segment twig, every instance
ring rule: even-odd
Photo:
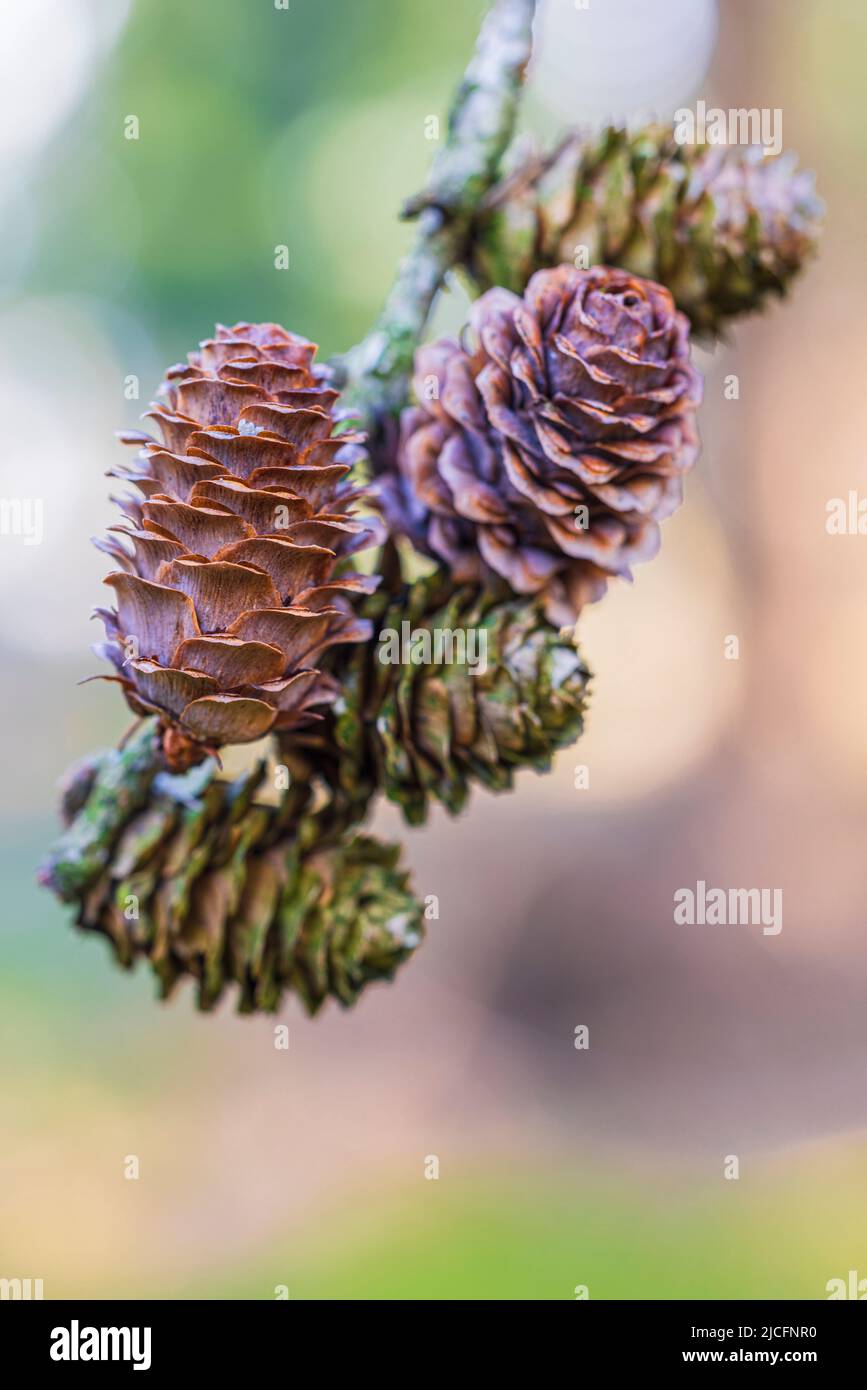
[[[74,816],[65,833],[50,852],[39,871],[39,880],[66,901],[74,901],[91,885],[108,862],[118,827],[126,822],[134,811],[146,804],[154,778],[161,767],[153,726],[149,724],[128,741],[123,748],[109,751],[95,763],[86,800]]]
[[[473,57],[455,96],[449,117],[446,143],[434,162],[426,189],[405,206],[404,216],[419,217],[416,244],[403,262],[379,318],[365,339],[333,365],[349,401],[373,429],[380,414],[394,411],[404,403],[414,354],[435,298],[449,269],[462,261],[469,224],[480,200],[497,179],[500,161],[512,137],[524,72],[531,53],[535,0],[496,0],[482,25]]]

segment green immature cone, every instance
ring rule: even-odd
[[[312,1015],[330,997],[350,1006],[369,982],[389,979],[422,940],[424,908],[411,892],[407,874],[398,867],[400,849],[352,832],[348,821],[306,812],[302,789],[292,788],[278,804],[260,801],[268,770],[265,762],[231,782],[220,779],[212,760],[183,775],[156,774],[145,802],[117,814],[100,862],[72,892],[64,881],[62,897],[77,904],[79,927],[106,936],[120,965],[130,969],[140,958],[148,959],[165,999],[184,978],[194,979],[198,1008],[211,1010],[231,985],[237,985],[239,1012],[276,1011],[288,991],[298,996]],[[94,759],[83,777],[91,783],[84,807],[103,796],[102,780],[115,774],[116,754],[106,754],[102,762]],[[67,787],[66,810],[80,819],[82,782],[79,777],[71,797]],[[148,730],[138,736],[144,748],[154,734]],[[44,879],[59,890],[48,870]]]
[[[580,266],[608,263],[667,286],[698,334],[717,336],[731,318],[760,309],[771,294],[781,295],[815,250],[824,206],[815,194],[813,175],[795,167],[794,155],[766,156],[760,147],[677,144],[671,127],[651,126],[636,132],[611,127],[590,141],[577,133],[567,138],[548,158],[530,158],[487,195],[475,223],[466,267],[481,290],[498,284],[520,294],[534,272],[566,261]]]
[[[442,803],[453,815],[463,808],[474,781],[500,792],[512,788],[514,772],[523,767],[548,770],[554,751],[573,742],[582,731],[589,673],[571,638],[548,624],[535,601],[504,599],[467,587],[448,594],[440,576],[417,582],[390,600],[375,595],[364,609],[375,625],[375,638],[354,653],[341,677],[342,694],[331,717],[335,721],[320,745],[320,756],[333,764],[326,773],[338,798],[363,807],[376,789],[400,806],[409,824],[423,823],[432,800]]]

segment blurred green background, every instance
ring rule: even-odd
[[[116,47],[93,74],[84,99],[45,160],[53,213],[34,243],[34,281],[47,291],[106,296],[149,338],[162,361],[203,336],[212,322],[275,318],[290,322],[331,352],[362,335],[388,287],[398,253],[406,247],[408,234],[394,215],[403,197],[423,180],[432,146],[421,137],[425,115],[442,111],[475,35],[480,5],[451,5],[445,13],[435,0],[366,0],[321,4],[292,0],[284,12],[263,1],[245,4],[150,0],[131,6]],[[289,247],[289,272],[274,271],[275,245]],[[126,115],[138,117],[139,139],[123,138]],[[118,335],[121,348],[133,353],[136,339]]]
[[[422,181],[436,144],[425,137],[426,117],[444,115],[485,6],[464,0],[215,0],[36,0],[4,10],[0,51],[0,409],[4,423],[3,495],[45,498],[45,543],[0,542],[2,929],[0,936],[0,1277],[42,1277],[46,1296],[271,1298],[280,1284],[295,1298],[568,1299],[585,1283],[592,1297],[824,1297],[828,1279],[867,1272],[864,887],[867,572],[858,541],[828,542],[823,500],[863,483],[863,192],[850,173],[863,162],[864,7],[858,2],[724,0],[719,12],[711,0],[611,1],[582,13],[567,0],[550,0],[525,122],[548,136],[570,121],[692,101],[784,108],[784,142],[814,168],[831,210],[826,251],[791,301],[700,362],[708,376],[703,459],[656,562],[586,617],[584,644],[598,679],[588,736],[546,779],[523,776],[514,797],[478,796],[467,817],[404,835],[420,892],[440,895],[441,919],[394,987],[373,989],[355,1011],[310,1021],[289,1006],[290,1050],[274,1050],[273,1019],[197,1018],[187,997],[160,1007],[146,974],[119,975],[100,942],[78,938],[62,909],[34,885],[35,864],[55,831],[54,782],[69,761],[120,736],[128,717],[110,688],[74,683],[95,668],[87,651],[104,565],[86,539],[112,519],[104,471],[117,457],[111,431],[136,422],[162,372],[222,320],[276,318],[335,352],[365,332],[411,234],[395,213]],[[719,882],[783,884],[787,917],[781,938],[685,936],[671,930],[671,887],[716,875]],[[723,401],[722,375],[736,370],[745,385],[737,407]],[[744,635],[740,667],[721,661],[723,635]],[[575,762],[592,767],[591,792],[575,792]],[[574,1026],[591,1026],[591,1051],[574,1051]],[[740,1180],[723,1179],[725,1155],[740,1156]],[[463,303],[458,289],[440,317],[456,323]],[[127,1155],[140,1158],[139,1180],[123,1178]],[[427,1155],[440,1158],[439,1180],[424,1178]],[[288,247],[289,270],[274,269],[276,246]],[[387,809],[377,829],[405,834]]]

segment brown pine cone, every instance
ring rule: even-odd
[[[377,540],[376,522],[353,519],[350,508],[361,492],[347,479],[361,436],[335,432],[337,392],[325,386],[313,365],[315,345],[272,324],[223,326],[182,364],[171,369],[148,416],[157,422],[163,440],[135,431],[120,437],[140,450],[133,465],[114,471],[138,490],[138,495],[118,499],[126,520],[97,544],[121,566],[105,580],[114,590],[116,609],[100,610],[108,640],[95,650],[113,662],[130,707],[138,714],[158,713],[164,733],[163,750],[170,768],[178,771],[223,744],[253,741],[271,729],[285,730],[310,721],[311,711],[336,697],[336,682],[317,668],[318,656],[335,643],[361,640],[369,636],[369,624],[355,616],[352,600],[375,589],[377,579],[345,572],[340,562]]]
[[[418,403],[402,416],[398,479],[384,480],[383,500],[394,524],[446,565],[459,583],[498,575],[520,594],[542,594],[550,622],[571,623],[585,603],[602,597],[610,575],[630,576],[630,565],[653,557],[659,545],[658,522],[673,512],[682,500],[682,478],[699,453],[694,415],[701,396],[701,379],[689,360],[689,326],[665,288],[622,271],[600,266],[584,271],[565,265],[533,275],[522,299],[499,288],[485,293],[472,308],[469,345],[446,339],[418,350],[413,381]]]

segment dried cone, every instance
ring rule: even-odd
[[[535,601],[497,598],[470,588],[449,592],[441,576],[415,582],[390,600],[382,593],[369,600],[365,611],[374,615],[375,639],[341,662],[341,695],[322,727],[299,739],[284,739],[281,755],[303,784],[317,773],[330,786],[333,805],[363,811],[377,790],[399,805],[410,824],[423,823],[432,800],[442,803],[452,814],[462,810],[474,781],[496,791],[511,789],[514,772],[525,766],[546,771],[556,750],[573,742],[581,733],[590,675],[572,640],[549,626]]]
[[[318,668],[320,655],[335,643],[363,640],[370,626],[354,614],[353,601],[376,588],[377,579],[346,572],[341,562],[377,539],[375,523],[353,519],[350,508],[361,492],[347,479],[360,436],[335,433],[337,392],[324,385],[313,367],[315,346],[273,324],[223,326],[181,365],[172,368],[148,417],[158,425],[161,441],[138,431],[121,436],[140,450],[133,464],[115,473],[135,486],[138,495],[119,499],[126,520],[99,544],[120,566],[105,580],[113,588],[116,608],[101,611],[108,640],[97,649],[112,662],[134,712],[159,715],[168,767],[180,771],[220,745],[253,741],[269,731],[301,726],[336,695],[335,682]]]
[[[195,981],[198,1007],[211,1010],[232,984],[238,986],[239,1012],[276,1011],[288,991],[297,995],[312,1014],[330,997],[350,1006],[369,983],[390,978],[423,937],[423,906],[410,890],[408,875],[398,867],[399,849],[351,832],[323,835],[315,817],[302,818],[286,834],[281,807],[256,802],[265,771],[262,765],[231,783],[217,779],[212,761],[182,776],[158,775],[144,805],[116,815],[108,860],[76,895],[79,927],[107,936],[119,964],[130,969],[140,958],[148,960],[165,998],[186,978]],[[102,783],[109,784],[118,755],[112,751],[93,763],[89,797],[99,800]],[[67,813],[77,813],[77,793],[66,805]]]
[[[500,577],[518,594],[540,594],[551,622],[571,623],[585,603],[603,596],[609,576],[630,577],[631,564],[652,558],[659,546],[659,521],[672,513],[682,500],[682,478],[699,453],[695,414],[701,395],[701,379],[689,362],[689,326],[665,288],[622,271],[599,266],[583,272],[567,265],[535,274],[522,298],[495,288],[473,304],[469,343],[441,340],[416,352],[414,383],[418,403],[402,415],[397,477],[383,479],[383,499],[394,526],[447,566],[458,583]]]
[[[732,317],[758,309],[769,296],[782,294],[815,250],[823,207],[815,192],[813,174],[797,168],[793,155],[767,156],[762,148],[676,143],[671,126],[651,126],[636,132],[611,127],[592,140],[576,132],[547,159],[529,158],[489,194],[474,226],[468,267],[480,288],[499,285],[521,293],[534,271],[585,256],[584,264],[609,263],[667,285],[697,332],[716,335]]]

